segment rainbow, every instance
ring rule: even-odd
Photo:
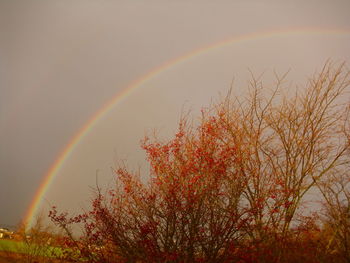
[[[63,149],[44,177],[31,202],[27,210],[23,221],[30,227],[33,223],[33,218],[37,213],[44,197],[61,167],[67,159],[69,159],[74,150],[82,140],[98,123],[103,116],[107,114],[119,103],[124,100],[138,88],[148,81],[152,79],[156,76],[168,70],[174,66],[184,62],[190,59],[204,54],[209,51],[224,47],[236,43],[258,39],[262,39],[277,36],[304,35],[343,35],[350,34],[350,29],[345,29],[333,28],[329,29],[319,28],[291,28],[287,29],[283,29],[252,33],[250,34],[236,36],[224,40],[195,50],[189,53],[171,60],[152,70],[138,79],[134,81],[122,91],[118,93],[87,121],[86,123],[76,134]]]

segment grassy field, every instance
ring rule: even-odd
[[[63,252],[64,251],[60,248],[47,245],[43,246],[40,246],[36,244],[28,244],[24,242],[10,240],[4,239],[0,239],[0,251],[7,252],[25,254],[29,254],[37,256],[46,257],[58,257],[62,256]]]
[[[0,251],[4,251],[11,252],[20,253],[18,252],[22,250],[20,249],[25,247],[23,246],[25,246],[23,242],[19,242],[11,240],[4,239],[0,239]]]

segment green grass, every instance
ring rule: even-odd
[[[25,246],[24,245],[23,242],[19,242],[11,240],[4,239],[0,239],[0,251],[5,251],[18,253],[19,250],[20,252],[21,247]]]
[[[47,246],[49,245],[42,246],[35,244],[27,244],[24,242],[9,240],[4,239],[0,239],[0,251],[25,254],[31,254],[36,256],[51,257],[59,257],[63,255],[63,249],[59,247]]]

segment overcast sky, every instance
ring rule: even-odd
[[[333,0],[325,1],[276,1],[258,0],[254,1],[134,0],[55,0],[0,0],[0,225],[14,226],[20,221],[45,175],[66,146],[84,124],[111,99],[135,81],[163,64],[206,46],[244,35],[294,28],[345,29],[350,31],[350,2]],[[60,209],[74,211],[85,206],[85,202],[92,196],[88,193],[95,184],[96,174],[102,186],[111,181],[112,175],[111,169],[119,159],[127,160],[131,168],[144,164],[144,154],[139,148],[139,140],[154,127],[165,139],[174,132],[182,108],[191,109],[195,117],[200,108],[227,91],[234,76],[237,95],[247,87],[248,67],[257,74],[264,71],[268,85],[274,69],[282,73],[290,69],[288,84],[301,86],[314,71],[320,68],[327,58],[350,62],[350,34],[313,33],[273,35],[237,42],[210,50],[170,67],[136,89],[98,122],[77,146],[58,172],[53,184],[44,199],[44,206],[57,205]]]

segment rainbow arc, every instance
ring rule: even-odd
[[[29,206],[24,217],[24,221],[30,226],[33,222],[33,219],[41,206],[43,198],[49,189],[52,183],[65,161],[71,157],[73,151],[92,129],[96,126],[103,116],[107,114],[119,103],[124,100],[137,89],[143,86],[144,84],[158,75],[179,64],[183,63],[191,58],[203,55],[208,52],[220,48],[242,42],[279,36],[304,35],[345,35],[350,34],[350,29],[346,29],[332,28],[328,29],[322,28],[291,28],[287,29],[274,30],[237,36],[197,49],[189,53],[171,60],[156,68],[134,81],[122,91],[118,93],[87,121],[85,125],[81,128],[63,149],[44,177]]]

